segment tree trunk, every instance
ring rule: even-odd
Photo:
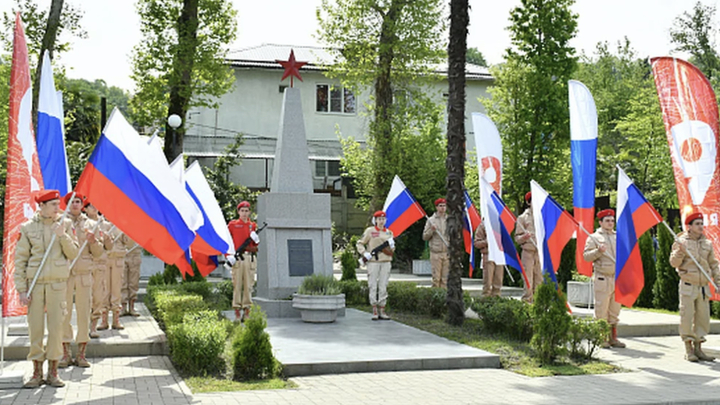
[[[185,130],[185,120],[189,102],[192,96],[191,80],[197,46],[198,14],[198,0],[184,0],[183,7],[177,24],[178,38],[178,44],[177,51],[174,56],[173,67],[169,80],[170,92],[168,111],[168,117],[175,113],[182,118],[182,125],[176,129],[171,128],[166,122],[166,130],[164,152],[168,162],[172,162],[176,157],[183,153],[183,145]]]
[[[42,41],[40,53],[32,88],[32,113],[33,127],[37,135],[37,120],[40,78],[43,65],[43,53],[47,50],[51,59],[52,58],[62,11],[64,0],[52,0],[46,28]]]
[[[395,24],[403,4],[398,0],[394,0],[383,17],[379,43],[378,68],[379,73],[375,83],[375,112],[374,121],[371,126],[375,142],[375,148],[373,158],[374,180],[375,188],[372,203],[372,210],[382,209],[385,196],[388,192],[393,178],[393,133],[392,128],[393,91],[391,78],[392,64],[395,56],[393,43],[395,39]]]
[[[448,80],[449,86],[448,109],[447,152],[446,166],[448,175],[447,180],[447,226],[449,238],[449,244],[450,270],[447,285],[448,323],[455,325],[462,325],[464,318],[464,307],[461,277],[463,266],[462,260],[464,251],[463,245],[462,228],[464,209],[463,191],[464,187],[464,171],[466,140],[464,123],[465,119],[465,70],[467,46],[467,32],[469,21],[469,7],[468,0],[451,0],[451,12],[450,35],[448,51]]]

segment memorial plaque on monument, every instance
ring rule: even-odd
[[[287,239],[288,254],[289,274],[291,277],[312,275],[314,273],[313,268],[312,239]]]

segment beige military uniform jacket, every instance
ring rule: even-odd
[[[128,247],[133,245],[134,243],[131,239],[116,227],[109,233],[112,237],[113,243],[112,249],[108,253],[108,258],[124,258],[126,255]]]
[[[439,217],[436,212],[426,222],[422,236],[423,240],[428,241],[429,249],[431,253],[447,253],[448,250],[439,233],[444,237],[447,242],[448,239],[446,222],[447,216]],[[437,231],[437,233],[432,227],[434,226]]]
[[[515,242],[521,245],[522,250],[531,251],[537,251],[534,240],[535,240],[535,227],[533,214],[531,208],[528,208],[518,217],[515,228]],[[528,233],[534,236],[525,241],[523,239],[524,235],[528,234]]]
[[[94,243],[86,243],[82,251],[74,266],[70,269],[72,274],[80,275],[90,273],[92,269],[93,259],[101,256],[105,252],[102,245],[97,238]],[[86,241],[87,232],[93,232],[96,222],[88,218],[85,214],[81,213],[76,217],[70,212],[67,217],[72,220],[77,242],[81,247]],[[97,229],[94,233],[99,236]]]
[[[610,258],[616,258],[616,247],[617,240],[615,231],[604,231],[601,227],[592,236],[587,238],[583,254],[584,261],[593,262],[594,272],[610,277],[614,277],[616,272],[616,262]],[[605,253],[599,251],[599,247],[602,243],[606,248]]]
[[[112,251],[114,244],[112,235],[109,233],[112,228],[112,224],[106,221],[104,217],[98,215],[98,221],[100,221],[100,224],[96,233],[96,239],[100,240],[101,238],[103,249],[101,255],[97,257],[93,257],[93,265],[100,266],[104,269],[107,264],[108,256],[108,252]]]
[[[358,242],[357,241],[356,247],[359,254],[362,255],[366,252],[372,253],[373,249],[382,244],[393,236],[392,231],[386,228],[385,230],[380,230],[374,226],[367,228]],[[389,262],[392,260],[392,256],[386,254],[381,251],[378,255],[377,262]],[[374,254],[370,261],[376,261]]]
[[[60,222],[61,216],[57,215],[54,219],[42,218],[38,211],[32,219],[21,226],[19,239],[16,247],[14,280],[16,288],[19,293],[26,293],[48,248],[54,232],[51,225]],[[49,283],[66,282],[70,273],[69,264],[78,254],[78,245],[73,232],[71,219],[65,218],[62,224],[65,230],[64,236],[58,237],[52,246],[37,282],[42,283]]]
[[[679,242],[677,241],[673,244],[669,262],[677,271],[682,281],[698,286],[706,286],[709,282],[708,278],[704,277],[689,255],[681,250],[679,243],[683,244],[687,250],[692,255],[708,274],[711,277],[715,280],[716,284],[720,284],[720,272],[718,261],[714,255],[712,243],[703,235],[698,238],[693,238],[687,231],[678,235]]]
[[[488,252],[488,245],[487,236],[483,222],[480,222],[479,226],[476,228],[474,236],[474,241],[473,243],[476,248],[480,249],[481,253],[485,256]]]

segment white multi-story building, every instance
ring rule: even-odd
[[[202,164],[212,166],[215,158],[223,153],[225,146],[232,143],[237,133],[244,134],[244,143],[241,150],[244,156],[242,164],[234,169],[232,180],[252,189],[269,189],[284,89],[289,85],[289,79],[280,82],[284,69],[276,60],[287,60],[293,48],[296,60],[308,62],[300,71],[303,81],[295,79],[294,86],[301,91],[309,156],[316,192],[328,192],[338,198],[333,198],[333,220],[339,230],[354,231],[365,226],[366,214],[353,209],[353,190],[340,179],[340,160],[342,153],[339,137],[352,137],[362,143],[368,130],[369,117],[364,106],[369,101],[369,92],[355,94],[341,86],[340,81],[326,77],[323,65],[331,61],[330,54],[324,48],[275,45],[262,45],[229,53],[228,61],[235,71],[235,84],[233,89],[220,98],[218,109],[199,108],[188,112],[186,133],[184,143],[184,152],[191,160],[198,159]],[[466,131],[472,135],[470,112],[485,111],[478,99],[490,97],[487,90],[493,79],[485,68],[473,65],[467,65],[467,96]],[[439,80],[429,90],[440,101],[447,97],[448,86],[445,67],[438,67]],[[474,148],[473,136],[468,136],[468,151]]]

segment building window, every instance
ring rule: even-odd
[[[341,172],[340,161],[336,160],[315,160],[315,177],[341,177]]]
[[[333,86],[326,84],[318,84],[316,87],[316,112],[327,112],[353,114],[356,112],[356,106],[354,93],[350,90],[340,86]]]

